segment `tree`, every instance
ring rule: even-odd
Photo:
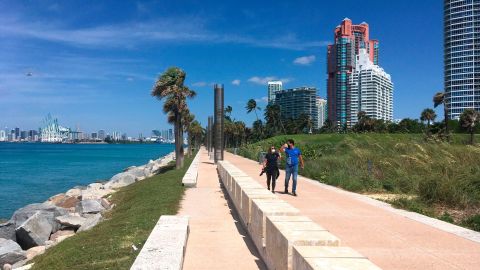
[[[302,114],[299,115],[295,122],[297,123],[297,128],[298,132],[303,133],[310,133],[311,129],[312,131],[313,123],[310,116],[307,114],[302,113]]]
[[[434,110],[430,108],[427,108],[422,111],[420,119],[422,121],[427,122],[427,127],[429,130],[431,122],[433,122],[437,116]]]
[[[264,117],[266,121],[266,125],[267,133],[269,133],[269,136],[274,136],[278,134],[278,130],[277,130],[279,126],[282,128],[283,134],[287,134],[281,118],[281,113],[280,106],[276,104],[270,104],[265,107]]]
[[[252,113],[250,112],[254,111],[258,122],[258,120],[259,120],[257,112],[257,110],[261,110],[261,108],[257,106],[257,104],[255,100],[253,99],[249,99],[246,106],[247,113]]]
[[[446,100],[446,96],[444,92],[438,92],[434,95],[433,99],[434,107],[435,108],[441,104],[443,104],[444,110],[444,117],[445,131],[445,135],[447,138],[447,140],[449,140],[449,136],[448,119],[447,107]]]
[[[204,134],[204,130],[201,125],[197,120],[194,120],[189,127],[188,132],[191,137],[192,143],[194,143],[196,149],[198,150],[200,146],[200,144],[203,138]]]
[[[191,156],[192,152],[192,137],[190,133],[188,132],[191,124],[194,121],[195,117],[193,114],[192,115],[188,109],[188,112],[186,112],[182,115],[183,119],[183,131],[186,132],[187,132],[187,139],[188,147],[187,152],[189,157]]]
[[[480,119],[480,114],[476,111],[473,109],[467,109],[463,111],[463,112],[460,116],[460,125],[470,133],[470,144],[474,144],[474,134],[476,125],[479,123]]]
[[[168,114],[169,121],[174,124],[175,142],[176,164],[177,169],[183,167],[184,154],[183,141],[183,133],[182,116],[189,110],[185,99],[195,97],[196,93],[183,84],[187,75],[183,70],[177,67],[170,67],[165,72],[160,75],[155,83],[151,92],[151,95],[155,97],[159,100],[165,100],[163,107],[163,111]]]

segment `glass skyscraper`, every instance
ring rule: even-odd
[[[300,87],[298,88],[289,89],[278,91],[276,92],[275,103],[280,106],[281,116],[284,120],[289,119],[296,119],[303,114],[309,116],[312,123],[312,129],[319,129],[318,122],[318,117],[317,94],[317,89],[313,87]]]
[[[444,0],[444,84],[446,96],[447,112],[449,119],[458,119],[460,115],[465,109],[470,108],[480,111],[480,0]]]

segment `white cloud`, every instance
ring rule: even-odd
[[[268,98],[267,96],[263,96],[265,97],[255,99],[256,102],[259,103],[266,103],[268,102]]]
[[[314,62],[315,62],[316,58],[314,55],[309,55],[311,56],[305,56],[296,58],[293,62],[294,64],[299,65],[309,65]]]
[[[271,81],[279,80],[283,82],[283,83],[287,83],[293,80],[292,78],[279,78],[275,76],[268,76],[264,77],[254,76],[250,78],[249,77],[248,81],[256,84],[263,85],[267,85],[268,82]]]
[[[238,79],[236,79],[231,82],[232,84],[237,86],[240,85],[241,81]]]
[[[192,86],[197,87],[203,87],[207,85],[207,82],[200,81],[202,82],[196,82],[192,84]]]
[[[183,42],[216,44],[240,44],[248,46],[297,50],[326,46],[329,42],[325,41],[308,41],[297,38],[295,34],[289,33],[266,39],[261,39],[248,35],[241,35],[234,33],[224,33],[212,31],[206,28],[206,21],[197,17],[165,18],[158,20],[138,22],[134,21],[118,24],[102,25],[86,28],[73,28],[60,23],[36,21],[34,22],[16,17],[0,18],[0,37],[16,37],[36,39],[67,44],[78,47],[114,48],[119,47],[130,49],[146,43],[161,42]]]

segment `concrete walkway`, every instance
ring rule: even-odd
[[[190,216],[189,227],[190,225],[190,232],[187,243],[183,269],[188,270],[226,269],[231,270],[240,269],[266,269],[263,262],[260,260],[256,250],[248,235],[244,230],[238,220],[236,212],[232,212],[232,208],[229,202],[225,199],[225,195],[221,187],[216,168],[212,161],[210,161],[206,151],[202,147],[198,172],[197,188],[188,188],[187,190],[178,215],[186,215]]]
[[[380,203],[371,203],[371,199],[324,185],[312,180],[300,177],[297,188],[298,197],[283,194],[284,186],[284,171],[282,171],[277,183],[276,191],[279,198],[284,200],[300,210],[301,214],[309,217],[342,240],[342,244],[353,248],[369,258],[374,263],[383,269],[396,269],[400,270],[411,269],[431,270],[436,269],[480,269],[480,243],[468,239],[442,230],[440,226],[427,224],[419,219],[414,220],[396,211],[389,210]],[[266,178],[258,176],[261,168],[258,163],[226,152],[224,158],[266,187]],[[220,262],[221,257],[217,257]]]

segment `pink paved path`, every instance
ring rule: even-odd
[[[367,203],[350,194],[323,187],[312,181],[299,176],[297,189],[299,197],[295,197],[277,192],[278,196],[300,210],[302,214],[307,216],[330,231],[342,240],[342,245],[350,246],[369,258],[374,263],[383,269],[420,269],[424,270],[437,269],[480,269],[480,244],[475,242],[435,228]],[[225,152],[225,159],[233,164],[250,176],[266,186],[266,177],[259,177],[260,167],[259,163]],[[277,183],[276,191],[284,191],[284,172],[282,171]]]
[[[260,259],[254,246],[239,222],[235,212],[232,214],[230,206],[225,198],[221,188],[215,165],[208,158],[207,152],[202,147],[198,174],[197,187],[187,189],[181,208],[179,215],[186,215],[190,216],[189,227],[190,225],[190,233],[187,241],[187,245],[183,270],[203,270],[212,269],[233,270],[266,269],[263,263]]]

